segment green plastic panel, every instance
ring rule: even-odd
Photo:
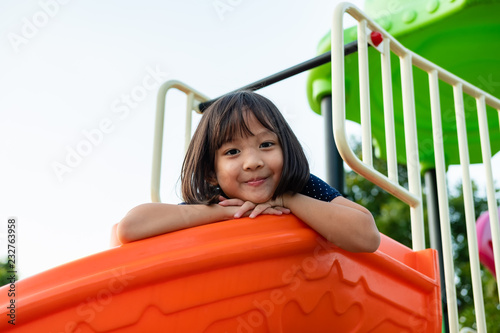
[[[500,99],[500,1],[414,1],[410,2],[396,1],[373,1],[366,1],[364,12],[373,18],[405,47],[496,97]],[[434,167],[434,159],[428,78],[428,74],[414,66],[414,83],[420,158],[423,170]],[[385,159],[385,131],[384,127],[380,56],[376,50],[369,48],[370,92],[372,119],[372,133],[376,141],[377,156]],[[440,96],[442,112],[443,134],[446,161],[447,165],[459,164],[458,145],[452,88],[447,84],[440,82]],[[360,122],[359,105],[358,55],[356,53],[345,57],[346,115],[349,120]],[[405,164],[406,160],[399,60],[394,54],[391,59],[398,162]],[[320,104],[322,97],[331,94],[331,70],[330,63],[311,70],[308,78],[307,91],[310,106],[316,113],[321,113]],[[470,157],[470,163],[478,163],[482,162],[475,98],[465,95],[464,100]],[[500,151],[500,135],[498,111],[488,107],[487,114],[489,124],[492,155]],[[317,52],[321,54],[330,50],[330,32],[320,41]],[[344,30],[345,44],[356,39],[356,27]]]

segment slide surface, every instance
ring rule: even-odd
[[[8,323],[9,307],[8,286],[0,288],[0,332],[35,332],[277,332],[441,332],[441,309],[437,254],[431,249],[415,252],[383,235],[380,250],[370,254],[355,254],[344,251],[330,244],[294,216],[284,216],[263,216],[216,223],[163,235],[116,247],[16,282],[16,326]]]

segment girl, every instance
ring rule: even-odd
[[[342,197],[339,192],[310,173],[308,163],[300,143],[275,105],[263,96],[247,91],[240,91],[223,96],[211,105],[205,112],[194,134],[183,163],[181,176],[182,192],[186,205],[151,203],[140,205],[130,211],[118,225],[118,238],[124,243],[182,229],[220,221],[248,216],[252,219],[261,214],[278,215],[292,213],[332,243],[346,250],[356,252],[373,252],[379,247],[380,236],[370,212],[363,207]]]

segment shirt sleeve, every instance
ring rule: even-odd
[[[303,189],[299,193],[319,200],[324,201],[330,202],[337,197],[343,195],[339,191],[329,185],[325,182],[319,178],[312,174],[311,173],[309,180]]]

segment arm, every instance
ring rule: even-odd
[[[338,197],[329,202],[322,201],[300,194],[287,194],[283,196],[283,206],[289,208],[291,212],[332,243],[348,251],[355,252],[373,252],[378,249],[380,242],[380,236],[372,215],[367,209],[343,197]]]
[[[192,227],[229,219],[233,218],[236,211],[235,207],[223,207],[219,205],[180,205],[157,203],[147,203],[138,206],[129,211],[127,215],[119,222],[117,232],[119,240],[123,243],[131,242],[137,240],[154,236],[161,234]]]
[[[233,206],[225,207],[217,204],[209,205],[195,204],[197,205],[179,205],[159,203],[147,203],[138,206],[129,211],[125,217],[119,222],[117,230],[117,236],[121,243],[126,243],[170,232],[178,230],[226,220],[232,219],[241,207]],[[264,214],[282,215],[283,211],[279,209],[268,209]],[[247,216],[252,212],[244,212],[239,216]],[[284,213],[289,212],[284,209]]]
[[[260,204],[255,204],[248,201],[247,202],[237,199],[228,199],[220,203],[219,205],[240,207],[234,217],[238,217],[249,212],[251,218],[255,217],[263,213],[266,214],[270,210],[279,210],[286,209],[307,224],[330,242],[345,250],[353,252],[372,252],[376,251],[380,243],[380,235],[374,221],[372,214],[365,208],[343,197],[337,197],[330,202],[323,201],[301,194],[286,194],[274,200]]]

